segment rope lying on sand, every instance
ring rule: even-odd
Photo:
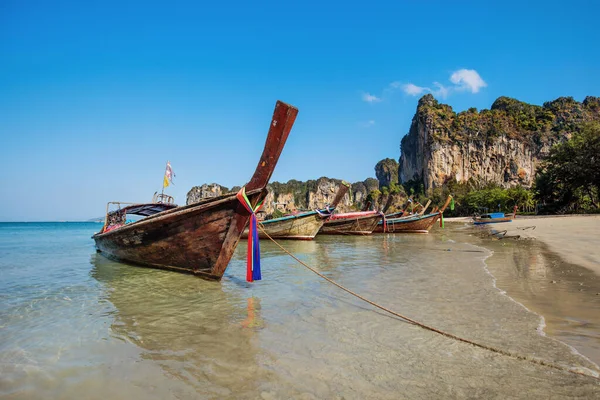
[[[277,246],[295,260],[303,266],[320,277],[348,293],[388,313],[404,320],[409,323],[458,341],[469,344],[476,347],[519,360],[528,361],[532,363],[540,365],[557,370],[568,372],[587,377],[600,381],[600,377],[582,371],[576,370],[547,361],[522,355],[511,351],[501,349],[488,345],[483,344],[464,338],[455,335],[430,326],[415,320],[391,310],[360,295],[341,285],[317,271],[299,259],[277,242],[261,227],[264,234]]]
[[[530,229],[535,230],[536,226],[527,226],[523,227],[517,227],[517,229],[521,230],[525,230]]]
[[[509,239],[507,238],[516,239],[520,239],[520,235],[507,235],[508,231],[507,230],[499,231],[492,230],[492,231],[489,235],[499,240],[504,239]]]

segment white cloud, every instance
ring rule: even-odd
[[[464,69],[460,69],[452,73],[450,80],[455,85],[457,90],[469,90],[473,93],[478,93],[480,89],[487,86],[487,84],[475,70]]]
[[[391,82],[385,90],[390,91],[401,89],[406,95],[415,96],[428,92],[437,97],[444,99],[454,92],[464,91],[468,91],[472,93],[478,93],[480,89],[485,87],[488,85],[475,70],[462,69],[453,72],[449,79],[452,85],[445,85],[439,82],[432,82],[433,88],[422,86],[418,86],[412,83],[403,84],[398,81]]]
[[[445,86],[438,82],[433,82],[434,86],[438,89],[431,91],[433,95],[441,98],[444,99],[448,96],[452,88],[448,87]]]
[[[430,89],[423,87],[418,86],[411,83],[407,83],[409,84],[402,85],[402,90],[407,94],[412,96],[416,96],[421,94],[425,92],[426,91],[430,91]],[[399,86],[393,86],[398,82],[394,82],[390,85],[396,88]]]
[[[431,87],[423,86],[419,86],[413,83],[403,83],[400,81],[391,82],[388,86],[383,89],[381,96],[374,95],[367,92],[362,92],[362,100],[369,103],[377,103],[389,98],[395,91],[400,90],[410,96],[418,96],[426,93],[430,93],[437,97],[444,99],[454,92],[469,92],[474,94],[479,92],[483,88],[487,87],[487,83],[483,80],[477,71],[473,69],[460,69],[451,73],[449,80],[452,84],[450,85],[445,85],[439,82],[433,82]]]
[[[375,121],[373,120],[368,120],[370,121],[363,122],[360,124],[363,128],[367,128],[371,127],[375,125]]]
[[[372,95],[368,93],[363,93],[362,96],[362,100],[370,103],[383,101],[382,100],[381,98],[374,95]]]

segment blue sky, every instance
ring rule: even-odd
[[[146,201],[160,188],[166,160],[170,160],[177,177],[168,191],[182,205],[191,186],[213,181],[228,186],[243,184],[250,178],[260,155],[275,101],[279,99],[298,106],[300,113],[272,180],[314,179],[324,175],[354,182],[374,175],[374,165],[384,157],[398,158],[400,138],[408,131],[418,98],[429,90],[459,111],[471,107],[488,108],[501,94],[536,104],[562,96],[571,96],[580,101],[587,95],[600,95],[599,6],[593,1],[508,1],[485,4],[473,1],[271,2],[33,1],[0,0],[0,116],[1,154],[5,167],[0,182],[2,200],[0,220],[78,220],[101,216],[107,200]]]

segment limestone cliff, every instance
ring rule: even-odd
[[[196,186],[191,189],[187,194],[186,204],[192,204],[197,202],[202,199],[216,197],[220,196],[223,194],[230,193],[228,188],[215,183],[210,184],[204,184],[200,186]]]
[[[310,210],[323,207],[327,204],[332,202],[341,184],[341,180],[323,177],[305,182],[295,180],[291,180],[286,183],[272,182],[267,186],[268,192],[262,211],[267,214],[273,214],[276,210],[285,213],[301,210]],[[355,210],[362,206],[368,195],[367,186],[362,181],[351,186],[351,188],[336,208],[341,212]],[[199,201],[204,198],[230,193],[226,188],[217,184],[204,185],[193,187],[187,194],[187,204],[191,204]],[[231,192],[237,191],[240,187],[234,187]]]
[[[420,99],[409,132],[401,141],[401,154],[398,173],[400,183],[422,180],[426,190],[441,186],[453,179],[458,182],[474,181],[481,183],[495,183],[505,187],[520,185],[528,187],[532,185],[537,165],[553,144],[567,139],[582,122],[600,119],[600,98],[588,97],[581,103],[569,97],[563,97],[538,107],[506,97],[497,98],[490,110],[478,111],[474,108],[456,114],[450,106],[438,103],[430,93]]]
[[[397,161],[393,159],[387,158],[378,162],[375,167],[375,170],[377,178],[381,187],[387,187],[389,188],[392,183],[397,185],[398,181],[398,170],[399,165]]]
[[[264,205],[261,211],[268,216],[279,213],[284,214],[300,210],[311,210],[323,207],[327,204],[332,202],[342,182],[341,180],[324,177],[304,182],[290,179],[287,183],[273,182],[267,186],[269,192],[265,200]],[[371,204],[370,209],[381,210],[385,208],[396,210],[403,204],[407,197],[402,194],[389,195],[379,192],[379,182],[375,179],[369,178],[364,181],[353,183],[351,187],[337,207],[338,212],[345,212],[363,209],[369,200]],[[240,187],[233,187],[230,192],[226,187],[213,183],[193,187],[187,194],[187,204],[192,204],[204,199],[238,191]]]

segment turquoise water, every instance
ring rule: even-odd
[[[304,398],[390,398],[592,398],[600,396],[599,381],[486,352],[402,322],[346,294],[307,271],[271,243],[262,241],[263,281],[248,284],[244,280],[245,246],[239,246],[221,283],[210,282],[177,273],[129,266],[106,259],[95,252],[91,235],[101,227],[96,223],[1,223],[0,228],[0,397],[14,399],[48,398],[81,399]],[[543,319],[499,290],[484,261],[492,252],[474,245],[463,227],[435,230],[429,235],[377,235],[365,237],[318,237],[314,242],[283,242],[284,246],[329,277],[394,310],[459,335],[592,374],[599,373],[596,365],[565,344],[542,334]],[[510,271],[521,258],[512,256],[504,261]]]

